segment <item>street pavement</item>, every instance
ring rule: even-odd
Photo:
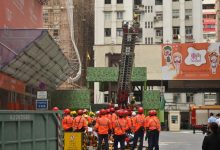
[[[202,132],[198,132],[195,134],[193,134],[192,130],[181,130],[180,132],[162,131],[160,134],[160,139],[159,144],[160,150],[201,150],[203,140],[205,135],[202,134]],[[145,143],[146,145],[146,142]]]

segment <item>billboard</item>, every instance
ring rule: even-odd
[[[220,80],[220,43],[188,43],[180,44],[176,43],[178,44],[163,44],[161,45],[162,51],[162,76],[163,80]]]
[[[40,0],[1,0],[0,5],[1,3],[0,8],[1,11],[0,16],[0,28],[10,28],[8,29],[15,28],[42,28],[43,26],[42,6],[39,1]]]

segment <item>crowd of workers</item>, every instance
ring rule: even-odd
[[[143,148],[144,134],[145,136],[145,140],[148,140],[148,149],[151,150],[156,149],[154,150],[159,150],[159,144],[158,146],[159,138],[159,133],[161,129],[160,122],[157,116],[156,110],[152,110],[148,111],[148,115],[146,117],[144,114],[144,110],[141,106],[137,108],[137,113],[128,109],[120,109],[116,110],[113,107],[108,109],[102,109],[95,114],[87,111],[88,110],[77,110],[77,112],[73,111],[72,112],[68,109],[64,109],[64,116],[62,120],[62,124],[63,128],[66,132],[82,132],[87,133],[91,129],[96,132],[98,136],[97,139],[98,143],[97,148],[99,150],[104,146],[104,149],[107,150],[109,149],[109,140],[112,139],[114,147],[114,150],[118,150],[118,143],[120,143],[120,149],[123,150],[125,149],[125,143],[129,143],[132,138],[132,142],[129,149],[134,150],[137,146],[138,140],[139,142],[138,150],[142,150]],[[127,136],[131,134],[133,136]]]

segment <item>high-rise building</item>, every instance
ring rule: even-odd
[[[94,39],[93,32],[93,20],[94,16],[93,10],[94,2],[87,2],[83,0],[79,0],[71,2],[67,0],[50,0],[43,8],[44,28],[48,29],[48,30],[52,36],[57,42],[65,55],[70,61],[76,71],[74,75],[79,74],[78,70],[80,69],[81,78],[77,82],[69,80],[59,88],[63,89],[72,88],[86,85],[85,77],[86,75],[86,67],[93,64],[91,59],[93,54],[92,49]],[[78,61],[77,54],[80,58],[82,63],[81,69]],[[78,55],[76,51],[77,46],[79,53]],[[74,47],[73,40],[76,44],[76,47]]]
[[[136,14],[135,16],[139,18],[141,25],[142,32],[140,36],[139,43],[142,44],[154,44],[169,43],[202,42],[203,38],[202,32],[203,28],[202,19],[202,0],[193,1],[191,0],[165,0],[167,1],[159,0],[146,0],[130,2],[130,0],[106,0],[104,1],[96,1],[95,8],[95,44],[120,44],[122,35],[121,24],[122,20],[132,20],[134,12]]]
[[[216,36],[218,43],[220,40],[220,0],[216,0],[215,2],[216,16]]]
[[[203,0],[203,29],[203,35],[204,41],[211,42],[215,42],[216,40],[216,17],[215,4],[215,0]]]

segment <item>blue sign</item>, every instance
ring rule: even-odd
[[[37,101],[36,99],[36,110],[48,110],[48,100],[46,99],[40,100],[42,99],[38,99]]]

